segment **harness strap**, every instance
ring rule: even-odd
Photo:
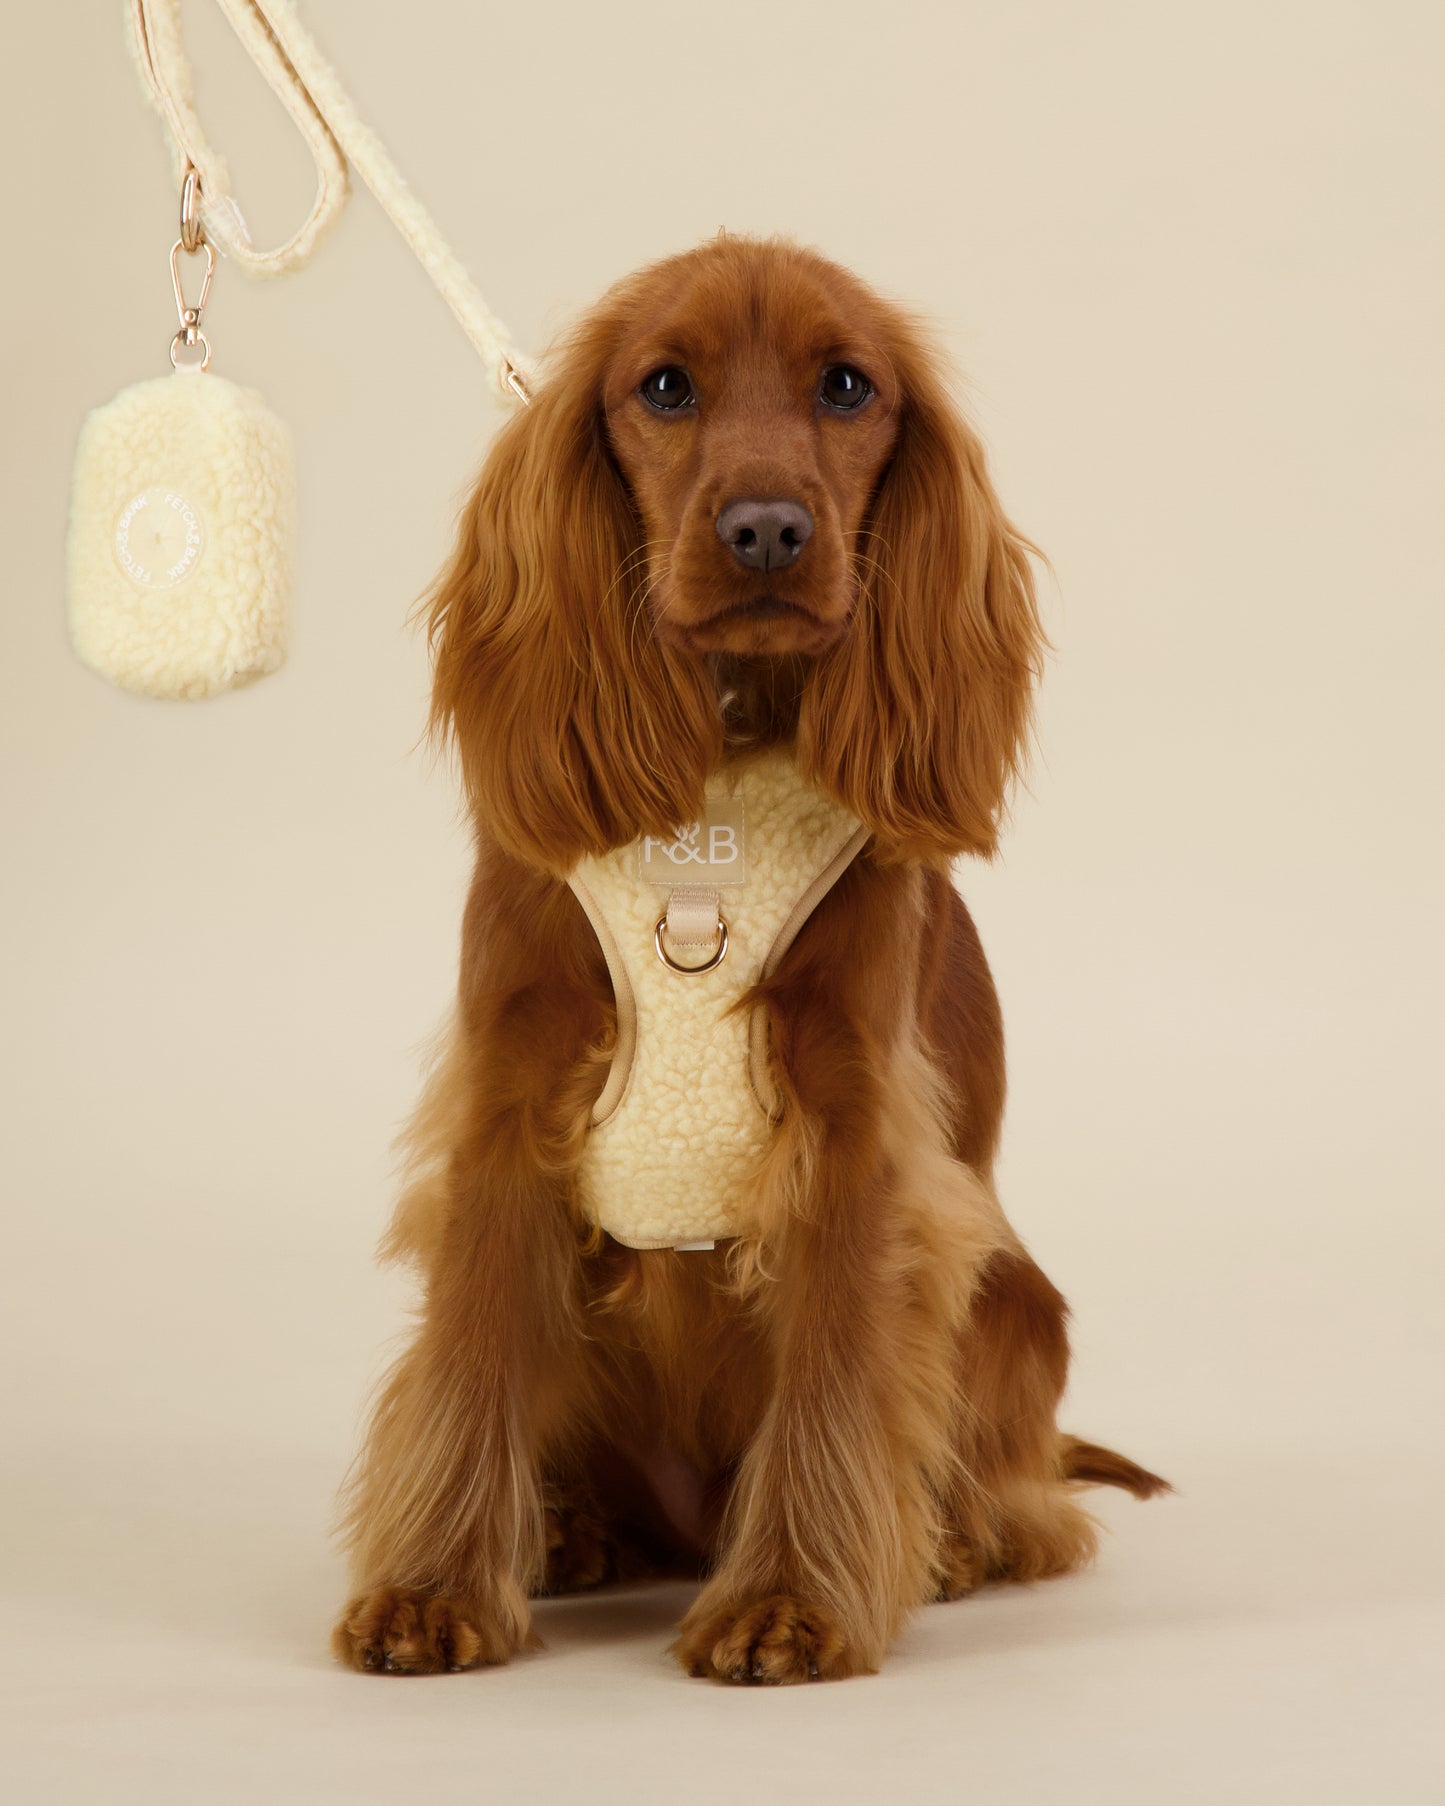
[[[226,163],[207,138],[196,107],[191,69],[182,41],[179,0],[129,0],[132,49],[148,94],[167,130],[180,184],[193,169],[199,178],[201,220],[208,235],[253,276],[274,276],[304,267],[339,218],[349,194],[348,159],[423,266],[473,344],[504,399],[526,403],[532,363],[514,344],[397,168],[379,137],[359,117],[342,83],[296,15],[290,0],[219,0],[222,11],[305,140],[316,169],[317,187],[310,213],[290,238],[269,251],[255,248],[232,190]]]
[[[665,934],[670,945],[690,951],[715,949],[719,937],[721,917],[720,893],[717,889],[698,886],[678,886],[670,892],[667,905]]]

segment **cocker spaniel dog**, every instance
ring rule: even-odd
[[[1096,1481],[1148,1496],[1164,1481],[1055,1427],[1068,1358],[1064,1302],[1005,1221],[990,1181],[1006,1089],[999,1001],[949,862],[994,851],[1005,794],[1022,758],[1042,644],[1026,542],[1001,512],[979,442],[948,400],[938,360],[913,322],[846,271],[793,244],[725,236],[626,279],[581,323],[489,454],[431,602],[435,726],[455,742],[476,840],[455,1019],[410,1134],[411,1174],[384,1251],[415,1263],[425,1287],[420,1325],[382,1390],[348,1489],[354,1591],[333,1637],[338,1656],[366,1672],[422,1673],[501,1662],[533,1641],[527,1599],[650,1572],[702,1578],[673,1647],[687,1672],[731,1682],[788,1682],[875,1670],[911,1607],[1076,1568],[1095,1546],[1076,1488]]]

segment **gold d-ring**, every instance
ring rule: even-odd
[[[199,215],[200,182],[199,174],[194,165],[187,161],[184,168],[180,209],[180,237],[182,245],[187,254],[196,254],[205,242],[205,234]]]
[[[654,943],[657,956],[669,971],[682,975],[695,975],[708,972],[720,965],[728,950],[728,931],[726,922],[720,915],[718,921],[718,943],[715,950],[706,962],[696,966],[683,965],[675,961],[667,951],[663,938],[668,916],[664,913],[657,921],[654,934]]]

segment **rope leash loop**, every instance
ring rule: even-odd
[[[497,393],[507,402],[529,401],[532,361],[515,346],[378,137],[357,114],[350,96],[287,0],[217,0],[223,13],[310,149],[318,181],[312,207],[292,236],[269,251],[255,248],[232,189],[226,163],[207,138],[196,106],[192,73],[182,40],[179,0],[127,0],[131,45],[145,90],[166,128],[182,193],[182,248],[194,252],[208,236],[251,275],[269,277],[303,268],[343,212],[349,193],[348,165],[357,172],[423,266],[482,359]]]

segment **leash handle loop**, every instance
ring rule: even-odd
[[[253,276],[270,277],[303,268],[338,220],[349,196],[348,164],[360,176],[425,269],[481,357],[499,395],[508,402],[527,402],[532,365],[491,310],[431,217],[406,182],[378,135],[361,119],[339,78],[299,19],[290,0],[217,0],[229,23],[282,104],[311,152],[318,184],[309,213],[291,237],[269,251],[256,248],[234,196],[226,163],[207,138],[197,110],[191,66],[185,54],[180,23],[180,0],[127,0],[131,45],[144,86],[165,127],[183,192],[183,215]]]

